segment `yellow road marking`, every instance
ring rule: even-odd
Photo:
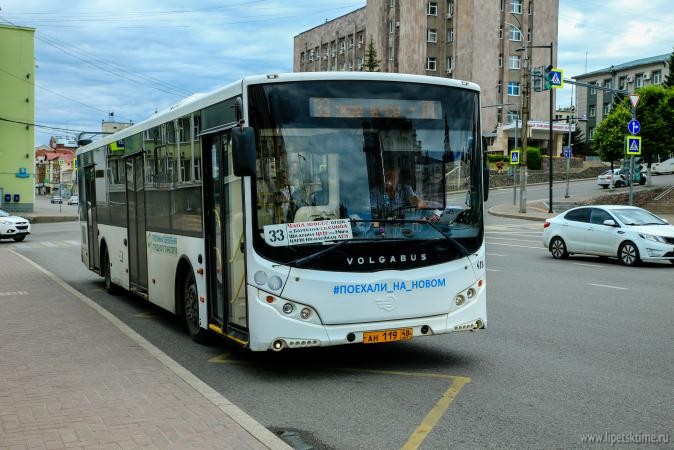
[[[418,449],[456,397],[464,385],[470,383],[471,379],[467,377],[458,377],[454,377],[453,383],[422,421],[401,449],[408,450]]]
[[[134,317],[143,318],[153,318],[157,316],[153,313],[149,311],[147,311],[145,312],[138,313],[133,315]]]
[[[382,375],[389,375],[428,378],[443,379],[452,379],[452,384],[430,411],[415,430],[402,448],[402,450],[417,450],[454,400],[464,385],[468,384],[472,381],[469,377],[455,376],[445,374],[388,370],[348,368],[336,368],[340,370],[353,372],[368,373]],[[251,362],[229,359],[230,353],[226,352],[217,356],[211,358],[207,361],[213,363],[240,364],[245,364]]]

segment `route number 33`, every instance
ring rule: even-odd
[[[283,246],[288,245],[288,233],[285,224],[277,224],[277,225],[264,226],[264,239],[269,245],[274,246]]]

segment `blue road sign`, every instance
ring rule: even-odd
[[[640,128],[641,128],[639,120],[633,119],[629,122],[628,126],[628,130],[632,135],[636,135],[639,134]]]
[[[641,155],[641,137],[635,136],[628,136],[626,139],[626,147],[625,151],[627,155]]]
[[[519,155],[520,151],[518,150],[512,150],[511,152],[510,159],[510,163],[511,165],[515,165],[519,164]]]
[[[563,149],[563,157],[566,159],[568,159],[572,157],[572,148],[568,146],[564,146]]]

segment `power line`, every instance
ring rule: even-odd
[[[36,128],[41,128],[62,131],[78,133],[99,133],[97,132],[87,131],[71,129],[59,127],[55,127],[51,126],[28,122],[0,117],[0,121],[35,127]]]

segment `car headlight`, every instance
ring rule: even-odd
[[[652,241],[665,243],[666,242],[664,238],[660,236],[646,234],[644,233],[639,233],[639,236],[643,239]]]
[[[11,224],[12,222],[4,220],[0,220],[0,223],[7,225]]]

